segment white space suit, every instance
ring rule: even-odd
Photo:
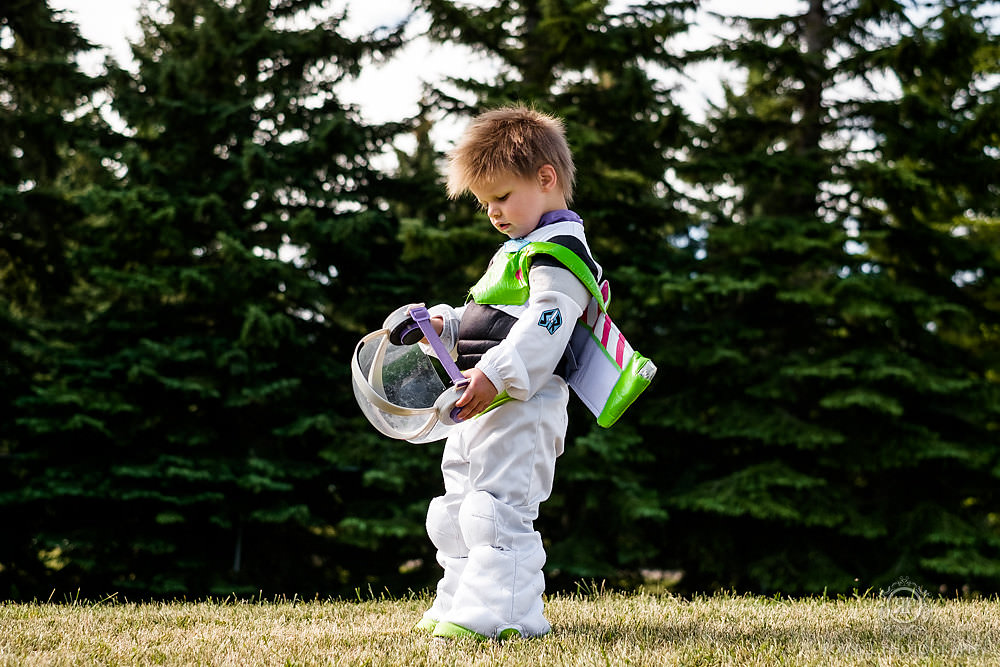
[[[572,272],[555,262],[535,262],[528,273],[529,297],[524,304],[485,306],[472,302],[459,309],[434,307],[430,313],[461,317],[457,359],[481,370],[501,392],[515,398],[460,425],[448,436],[442,460],[445,493],[430,502],[426,526],[444,573],[438,584],[436,599],[419,625],[428,629],[450,627],[492,638],[513,630],[525,637],[543,635],[551,629],[543,613],[545,553],[540,534],[532,528],[540,506],[551,494],[556,459],[563,451],[567,420],[568,387],[555,369],[562,360],[576,322],[590,300],[590,293]],[[598,280],[601,269],[593,261],[580,223],[573,213],[573,220],[555,222],[538,227],[521,241],[508,241],[492,261],[503,261],[504,254],[522,242],[545,241],[567,245],[586,260]],[[473,333],[471,342],[461,337],[475,328],[501,340],[485,340]]]

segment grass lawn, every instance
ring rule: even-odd
[[[542,639],[479,644],[469,640],[444,643],[410,629],[430,601],[425,596],[347,601],[228,600],[136,604],[116,601],[19,604],[0,604],[0,665],[143,664],[278,665],[783,665],[1000,665],[1000,601],[921,600],[914,606],[900,608],[894,600],[872,594],[856,598],[794,600],[720,594],[690,599],[644,594],[600,593],[551,597],[545,609],[554,631]]]

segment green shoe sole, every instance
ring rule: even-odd
[[[434,638],[451,639],[472,638],[478,641],[486,641],[487,637],[456,624],[448,622],[437,623],[433,633]]]
[[[470,638],[480,641],[487,641],[488,637],[456,624],[447,622],[437,624],[432,634],[437,638],[447,639]],[[498,634],[497,639],[500,643],[511,639],[521,638],[521,632],[514,628],[508,628],[503,630]]]
[[[425,632],[432,635],[438,625],[438,621],[430,618],[422,618],[414,627],[415,630]]]

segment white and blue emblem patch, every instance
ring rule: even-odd
[[[557,308],[544,311],[541,315],[538,324],[546,329],[551,336],[559,329],[562,324],[562,319],[560,310]]]

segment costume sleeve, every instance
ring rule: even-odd
[[[589,303],[590,296],[585,286],[568,269],[552,266],[535,266],[529,272],[530,296],[523,313],[500,344],[488,350],[476,365],[491,381],[498,391],[507,391],[508,395],[519,400],[527,400],[549,380],[566,349],[577,320]]]
[[[444,321],[443,330],[440,337],[443,344],[454,361],[457,357],[457,346],[460,322],[465,306],[455,309],[446,304],[438,304],[427,309],[429,317],[441,316]],[[421,350],[429,356],[436,356],[428,343],[419,343]]]

